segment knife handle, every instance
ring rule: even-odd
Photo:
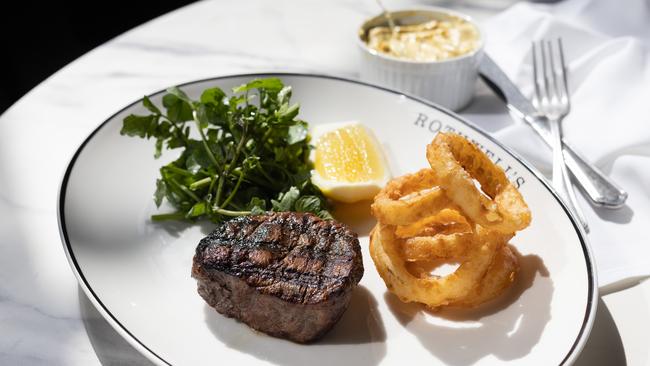
[[[594,204],[599,207],[614,209],[622,207],[624,204],[629,194],[619,187],[608,177],[576,151],[564,138],[563,140],[564,146],[563,151],[566,164],[572,175],[584,193],[588,195]],[[524,119],[542,138],[548,145],[551,137],[548,128],[548,124],[545,118],[541,117],[526,117]]]
[[[563,152],[565,157],[565,162],[571,173],[582,189],[592,200],[596,205],[600,207],[616,209],[624,205],[629,194],[617,186],[605,175],[594,166],[586,161],[582,156],[569,146],[565,140],[563,140],[564,144]]]
[[[548,122],[545,118],[537,115],[537,110],[500,68],[488,55],[484,54],[479,65],[479,71],[482,79],[506,101],[509,109],[522,119],[550,146],[552,142]],[[615,209],[623,206],[627,198],[628,194],[614,183],[606,176],[574,150],[570,146],[564,138],[564,147],[563,152],[566,164],[573,175],[574,179],[596,206]]]

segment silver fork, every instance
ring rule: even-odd
[[[562,44],[562,40],[558,37],[555,51],[551,41],[540,40],[537,44],[533,41],[532,48],[534,81],[535,87],[535,94],[533,102],[541,113],[548,119],[552,137],[553,147],[553,159],[552,182],[554,187],[560,194],[569,208],[588,233],[588,225],[584,215],[577,202],[574,190],[568,175],[568,170],[564,162],[562,135],[562,122],[564,118],[570,111],[570,98],[567,80],[567,75]]]

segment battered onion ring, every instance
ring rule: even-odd
[[[531,222],[530,211],[517,190],[508,180],[504,172],[490,161],[476,146],[458,135],[439,134],[427,148],[427,158],[432,168],[393,179],[375,198],[371,210],[379,222],[370,235],[370,254],[379,273],[389,290],[405,302],[418,302],[433,308],[448,305],[472,307],[493,299],[512,283],[518,270],[517,258],[507,243],[517,230],[525,228]],[[458,268],[448,276],[437,276],[428,272],[442,262],[459,262]],[[474,179],[480,183],[481,189],[476,187]]]
[[[404,259],[408,262],[434,260],[442,258],[461,260],[472,254],[471,248],[475,244],[475,234],[471,232],[461,232],[463,233],[445,234],[439,234],[432,236],[418,236],[405,239],[402,239],[402,247]],[[493,239],[506,244],[514,235],[509,235],[497,233],[493,233]]]
[[[497,253],[494,258],[493,262],[484,277],[466,297],[460,300],[450,303],[450,305],[465,307],[473,307],[491,300],[498,296],[514,282],[517,273],[519,269],[518,260],[512,249],[508,245],[504,245]]]
[[[458,233],[456,234],[450,234],[446,235],[440,234],[433,236],[419,236],[403,239],[402,246],[404,258],[407,262],[423,261],[434,260],[440,258],[453,258],[455,259],[463,257],[468,251],[469,247],[473,244],[474,235],[471,233]]]
[[[411,224],[397,227],[395,231],[396,236],[400,238],[406,238],[418,236],[431,236],[439,234],[450,234],[467,232],[471,230],[471,226],[464,216],[455,210],[449,209],[442,209],[439,213],[422,219]]]
[[[453,205],[442,190],[437,185],[437,180],[431,169],[423,169],[415,173],[406,175],[393,179],[377,194],[371,207],[371,212],[380,222],[391,225],[408,225],[418,221],[428,216],[433,215],[445,208]]]
[[[491,162],[489,158],[473,144],[464,138],[455,134],[439,133],[427,148],[427,159],[432,169],[432,173],[439,179],[438,183],[444,190],[449,199],[457,204],[470,219],[488,229],[504,232],[514,232],[528,226],[531,220],[531,215],[527,205],[518,191],[509,181],[502,169]],[[480,184],[487,197],[476,187],[472,178],[476,179]]]
[[[485,230],[477,225],[474,234],[474,244],[469,250],[466,258],[454,272],[444,277],[419,278],[412,275],[406,267],[399,244],[394,235],[394,227],[379,223],[372,232],[370,238],[370,250],[371,256],[379,273],[389,290],[399,297],[402,302],[419,302],[433,308],[461,300],[474,290],[476,285],[485,275],[495,256],[497,249],[504,245],[499,236],[495,232]]]

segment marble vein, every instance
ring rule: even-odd
[[[354,78],[358,76],[357,45],[351,40],[360,21],[377,12],[375,1],[335,0],[325,2],[314,0],[245,0],[200,1],[142,25],[97,48],[69,64],[26,95],[0,117],[0,271],[0,365],[52,365],[147,364],[99,315],[78,288],[60,243],[56,214],[56,199],[60,180],[74,151],[91,131],[114,112],[147,94],[188,81],[229,74],[279,71],[330,74]],[[496,131],[503,124],[503,108],[495,111],[466,110],[474,119],[481,118]],[[412,5],[433,5],[430,1],[385,0],[386,7],[394,8]],[[647,194],[647,187],[633,186],[634,194]],[[491,9],[479,9],[478,17],[494,14]],[[618,162],[612,169],[613,175],[626,168]],[[459,2],[443,1],[437,5],[454,6]]]
[[[161,17],[121,35],[72,62],[26,95],[0,117],[0,217],[0,307],[0,365],[51,365],[146,364],[143,360],[128,355],[133,352],[98,314],[89,310],[92,306],[79,291],[60,244],[56,214],[56,200],[59,182],[68,163],[77,147],[92,130],[114,112],[147,94],[188,81],[230,74],[279,71],[330,74],[355,78],[358,74],[356,45],[350,41],[362,19],[376,12],[375,2],[336,0],[327,2],[282,0],[276,1],[248,0],[244,1],[201,1]],[[415,3],[389,0],[386,5],[395,7]]]

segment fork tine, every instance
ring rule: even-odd
[[[548,48],[548,44],[541,40],[540,45],[542,56],[543,75],[544,87],[544,93],[545,91],[544,97],[546,102],[550,102],[552,95],[550,75],[552,72],[551,66],[552,67],[550,56],[550,51]]]
[[[534,102],[539,105],[541,98],[541,94],[539,82],[539,70],[537,52],[536,46],[533,40],[531,47],[532,51],[533,67],[534,85],[535,91]]]
[[[552,90],[550,90],[550,98],[555,99],[555,101],[560,101],[561,97],[560,88],[558,80],[558,73],[560,72],[556,66],[556,58],[553,51],[553,46],[550,40],[545,42],[548,50],[549,62],[549,70],[552,77]]]
[[[553,155],[552,176],[554,186],[566,201],[570,211],[574,212],[579,221],[586,230],[588,230],[587,222],[576,200],[571,183],[564,157],[562,137],[562,121],[569,112],[567,75],[561,39],[557,39],[557,50],[554,50],[553,42],[549,40],[542,40],[537,43],[533,42],[532,48],[533,56],[533,67],[536,96],[539,101],[537,108],[539,113],[548,119],[552,144]]]
[[[569,92],[567,72],[564,55],[562,39],[558,37],[557,41],[560,61],[561,73],[562,89],[563,95],[562,97],[564,102],[569,106],[570,104],[570,96]]]

